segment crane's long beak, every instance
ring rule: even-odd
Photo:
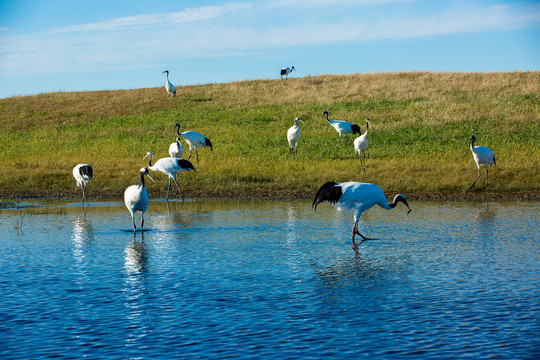
[[[154,182],[155,183],[154,179],[149,175],[151,174],[147,174],[148,178]]]

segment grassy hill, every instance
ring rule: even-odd
[[[376,183],[390,196],[397,192],[416,197],[505,197],[522,196],[540,198],[540,72],[484,73],[444,73],[408,72],[317,76],[291,79],[284,86],[280,80],[262,80],[178,87],[176,99],[168,98],[164,88],[137,89],[124,91],[62,92],[0,99],[0,196],[79,196],[71,171],[78,162],[93,164],[95,175],[88,188],[88,196],[122,196],[125,187],[138,182],[138,170],[147,164],[142,160],[147,151],[152,151],[156,159],[167,156],[168,147],[176,137],[173,127],[176,122],[181,123],[181,131],[190,130],[202,133],[212,141],[215,150],[199,149],[199,163],[192,157],[197,173],[179,173],[177,177],[185,196],[292,197],[311,197],[321,184],[327,181],[360,181]],[[320,115],[327,109],[331,119],[357,123],[365,132],[365,118],[370,117],[369,147],[365,173],[360,171],[360,164],[351,144],[344,139],[336,148],[338,134]],[[477,134],[477,145],[489,146],[495,153],[498,166],[490,168],[490,184],[486,190],[482,177],[473,191],[466,190],[478,174],[468,144],[471,133]],[[288,157],[286,133],[296,116],[303,120],[297,160]],[[150,197],[165,196],[168,180],[164,174],[152,174],[157,183],[148,183]]]

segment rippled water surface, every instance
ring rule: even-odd
[[[176,202],[151,201],[146,217],[147,231],[133,235],[130,216],[121,202],[91,202],[85,213],[79,203],[38,200],[11,203],[0,210],[0,356],[4,358],[81,358],[85,356],[111,358],[268,358],[428,358],[439,359],[472,358],[538,358],[540,354],[540,252],[538,222],[539,202],[411,202],[413,212],[407,216],[404,206],[391,211],[374,208],[364,214],[359,228],[364,235],[379,239],[362,243],[356,253],[350,248],[351,214],[322,203],[314,213],[309,201],[238,201],[212,200]]]

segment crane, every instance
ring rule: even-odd
[[[350,140],[347,135],[348,134],[360,134],[360,128],[358,125],[349,123],[350,122],[341,121],[329,120],[328,115],[328,111],[325,110],[322,116],[326,116],[326,119],[329,124],[334,127],[334,128],[339,134],[339,138],[336,147],[339,143],[342,135],[345,135],[348,140],[350,141]]]
[[[81,187],[83,194],[83,207],[85,200],[88,206],[88,204],[85,193],[87,184],[92,180],[93,174],[93,170],[90,164],[78,164],[73,168],[72,172],[77,184],[76,185],[77,187]]]
[[[180,138],[178,137],[177,137],[175,142],[170,145],[169,148],[169,153],[170,157],[174,157],[181,158],[183,155],[184,154],[184,150],[183,146],[180,142]]]
[[[300,129],[298,124],[299,122],[304,123],[300,118],[295,118],[294,123],[294,125],[288,129],[287,134],[287,138],[289,145],[289,157],[291,153],[294,149],[294,156],[296,159],[297,149],[297,145],[300,138]]]
[[[159,171],[163,173],[169,177],[169,181],[167,195],[167,200],[168,202],[171,183],[171,178],[175,183],[177,188],[181,196],[182,196],[179,185],[175,177],[176,173],[183,171],[195,171],[192,163],[187,160],[173,157],[169,157],[158,159],[154,165],[152,165],[153,154],[151,152],[147,152],[144,158],[149,157],[148,166],[150,170],[155,171]]]
[[[361,170],[365,170],[365,155],[366,151],[368,148],[368,137],[369,123],[370,125],[369,119],[370,118],[366,119],[366,132],[358,137],[354,140],[354,146],[355,152],[359,157],[360,162],[361,166]],[[363,154],[363,159],[362,157]]]
[[[187,131],[180,133],[179,128],[180,130],[180,124],[177,122],[175,126],[178,136],[182,138],[186,141],[189,146],[190,150],[189,154],[188,159],[189,160],[191,156],[192,150],[194,148],[196,152],[196,158],[198,164],[198,153],[197,148],[202,147],[209,147],[213,152],[212,142],[211,144],[210,140],[203,135],[197,132],[191,131]]]
[[[285,83],[288,78],[288,76],[291,72],[295,70],[294,66],[290,66],[292,67],[286,67],[281,69],[280,73],[281,77],[283,83]],[[285,76],[286,77],[284,81],[283,76]]]
[[[407,206],[408,210],[407,215],[411,210],[404,195],[400,194],[396,195],[392,203],[387,202],[383,192],[380,187],[374,184],[357,182],[346,182],[340,183],[332,182],[328,182],[321,186],[314,199],[312,206],[315,210],[320,202],[326,201],[338,208],[354,212],[354,224],[352,230],[352,245],[354,250],[358,247],[355,241],[355,235],[362,237],[362,242],[370,239],[362,235],[358,230],[358,222],[362,213],[377,204],[384,209],[389,210],[394,208],[398,202],[402,202]]]
[[[470,148],[472,152],[473,158],[477,166],[478,170],[478,175],[474,182],[469,188],[469,189],[473,187],[481,175],[480,169],[481,165],[485,165],[486,175],[486,188],[488,184],[488,165],[496,165],[495,157],[491,149],[483,146],[473,146],[476,140],[476,136],[472,133],[470,140]]]
[[[169,72],[170,71],[166,70],[161,73],[166,73],[166,82],[165,87],[168,95],[172,95],[173,99],[176,95],[176,89],[174,85],[169,81]]]
[[[141,168],[139,172],[140,178],[140,185],[132,185],[127,188],[124,193],[124,201],[126,206],[132,217],[133,229],[134,233],[136,231],[136,227],[134,217],[136,211],[141,211],[141,232],[143,231],[144,221],[144,213],[148,208],[148,204],[149,200],[146,188],[145,187],[145,181],[144,176],[148,176],[152,181],[154,181],[151,177],[147,168]]]

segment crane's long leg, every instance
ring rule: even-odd
[[[180,195],[182,198],[183,200],[183,196],[182,194],[178,183],[176,179],[174,178],[172,179],[176,182],[175,183]]]
[[[357,223],[358,225],[359,218],[354,224],[352,231],[352,248],[355,249],[356,249],[358,245],[367,240],[376,240],[376,239],[363,236],[358,230]],[[363,240],[359,243],[356,243],[355,240],[355,235],[359,235],[362,239]]]
[[[486,188],[488,185],[488,167],[486,164]]]
[[[478,175],[474,182],[473,183],[469,188],[469,189],[472,188],[480,177],[481,176],[480,167],[478,167]]]
[[[134,214],[135,213],[131,212],[133,227],[133,228],[134,233],[136,231],[136,227],[134,218]]]
[[[169,193],[171,184],[171,179],[169,176],[169,182],[168,187],[167,196],[166,200],[168,201],[169,197]]]
[[[339,145],[341,138],[341,134],[340,132],[338,141],[336,145],[336,146]]]
[[[191,156],[192,152],[192,148],[190,145],[190,148],[189,155],[187,160],[189,160]]]
[[[141,216],[141,232],[143,232],[144,220],[144,214],[142,211]]]
[[[294,152],[295,150],[294,156],[295,161],[296,159],[297,151],[297,147],[295,147]]]
[[[195,148],[196,154],[196,160],[198,164],[198,152],[197,148]]]

